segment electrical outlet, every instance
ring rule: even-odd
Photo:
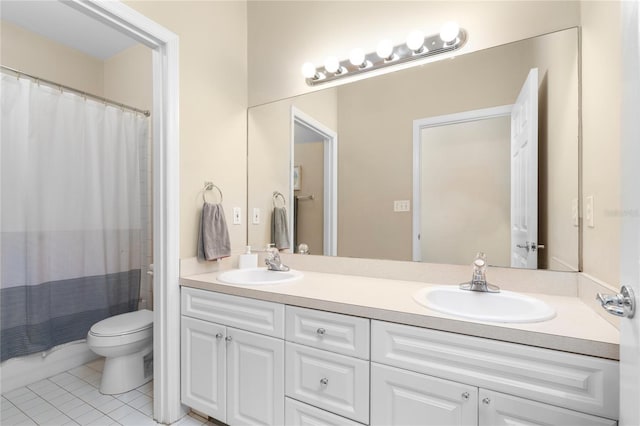
[[[252,221],[253,224],[255,225],[260,224],[260,209],[258,208],[253,208]]]
[[[406,212],[410,211],[410,200],[395,200],[394,203],[394,212]]]
[[[572,222],[574,227],[578,227],[579,225],[579,207],[578,200],[577,198],[572,200],[571,206]]]
[[[241,220],[241,208],[239,207],[234,207],[233,210],[233,224],[236,225],[240,225],[242,221]]]
[[[591,228],[595,228],[594,222],[594,218],[595,214],[594,209],[594,197],[595,196],[591,195],[586,197],[585,198],[584,217],[587,226]]]

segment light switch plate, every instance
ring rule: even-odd
[[[588,227],[593,228],[595,227],[594,222],[594,197],[595,196],[592,195],[585,197],[585,202],[584,213],[585,223],[586,223]]]
[[[241,208],[239,207],[234,207],[233,210],[233,224],[236,225],[240,225],[241,223]]]
[[[574,227],[578,227],[579,225],[579,203],[577,198],[572,200],[571,206],[572,222]]]
[[[395,200],[394,203],[394,212],[406,212],[410,211],[410,200]]]
[[[258,208],[253,208],[252,221],[253,224],[255,225],[260,224],[260,209]]]

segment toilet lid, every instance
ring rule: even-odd
[[[145,309],[113,316],[100,321],[92,326],[90,331],[93,335],[106,336],[110,336],[134,333],[152,327],[153,323],[153,312]]]

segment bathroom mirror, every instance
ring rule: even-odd
[[[489,140],[472,127],[466,132],[437,132],[415,131],[415,123],[495,109],[511,110],[531,69],[538,69],[537,180],[537,239],[536,262],[539,269],[577,271],[579,267],[579,232],[578,209],[579,165],[578,30],[574,28],[471,53],[250,108],[248,114],[248,245],[264,248],[271,238],[270,220],[274,190],[284,194],[292,235],[289,249],[301,243],[308,244],[310,253],[378,259],[411,260],[457,264],[471,263],[477,251],[486,251],[490,265],[511,266],[510,209],[511,201],[510,142]],[[415,247],[417,239],[432,255],[416,258]],[[422,184],[420,197],[414,194],[416,176]],[[416,206],[420,212],[420,228],[415,225]],[[498,121],[509,127],[509,117]]]

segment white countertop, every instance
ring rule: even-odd
[[[419,282],[303,271],[304,278],[291,283],[253,286],[224,284],[216,280],[218,272],[187,276],[180,279],[180,284],[184,286],[257,299],[411,325],[516,343],[617,360],[619,356],[619,330],[598,315],[577,297],[561,296],[536,293],[524,293],[544,301],[555,308],[557,315],[552,319],[544,322],[520,324],[506,323],[491,323],[465,319],[433,311],[417,303],[412,296],[415,292],[431,284]]]

